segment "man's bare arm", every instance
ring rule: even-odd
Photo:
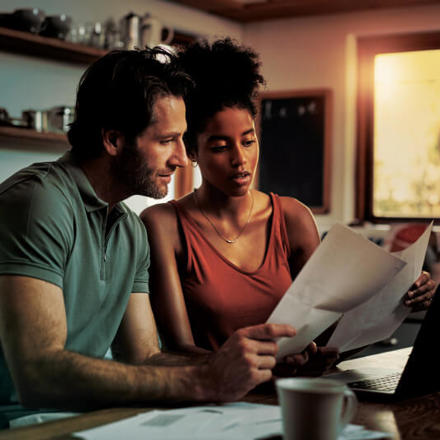
[[[276,346],[272,339],[283,336],[294,336],[294,331],[290,326],[272,325],[261,325],[240,330],[231,337],[218,352],[211,355],[205,364],[174,367],[154,365],[131,365],[113,361],[92,358],[65,350],[67,330],[63,297],[61,289],[49,283],[36,279],[18,276],[0,276],[0,337],[4,353],[21,402],[26,406],[81,409],[150,401],[225,401],[238,399],[258,384],[270,379],[275,360]],[[153,361],[158,352],[151,341],[147,349],[148,353],[142,361],[148,362],[148,356]],[[138,363],[143,356],[135,349],[132,353],[132,363]]]
[[[145,366],[134,366],[106,360],[95,359],[65,350],[67,330],[63,297],[61,289],[49,283],[32,278],[13,276],[1,276],[0,281],[0,334],[3,350],[21,401],[27,406],[36,407],[48,406],[53,407],[83,408],[129,402],[144,401],[155,399],[185,399],[191,397],[188,392],[191,388],[187,382],[192,372],[183,370]]]
[[[157,365],[178,366],[182,365],[199,364],[207,361],[209,352],[201,349],[200,353],[177,353],[161,352],[158,346],[158,342],[157,329],[148,294],[142,293],[133,293],[130,298],[126,312],[119,328],[115,339],[112,345],[112,353],[114,358],[122,362],[138,365]]]

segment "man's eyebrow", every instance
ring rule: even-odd
[[[182,135],[182,132],[174,131],[173,132],[159,133],[158,132],[157,137],[162,139],[163,138],[174,138],[178,137]]]

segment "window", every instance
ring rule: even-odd
[[[440,217],[440,32],[429,33],[361,38],[358,45],[358,123],[357,188],[356,213],[358,219],[380,222],[418,220],[436,217]]]

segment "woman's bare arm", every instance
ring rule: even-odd
[[[185,303],[179,274],[177,256],[182,253],[183,245],[180,240],[176,215],[173,207],[168,204],[162,204],[148,208],[142,212],[141,218],[147,230],[150,249],[151,264],[150,277],[151,303],[165,350],[199,353],[207,353],[208,351],[195,345]]]

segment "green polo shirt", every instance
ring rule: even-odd
[[[71,155],[67,153],[56,162],[34,164],[16,173],[0,185],[0,275],[21,275],[39,279],[55,284],[62,289],[65,304],[68,334],[65,349],[89,356],[102,358],[112,343],[132,292],[148,293],[149,248],[145,229],[138,216],[122,203],[117,204],[109,214],[107,203],[99,199],[84,173],[75,163]],[[0,353],[0,405],[15,401],[12,383],[2,353]]]

